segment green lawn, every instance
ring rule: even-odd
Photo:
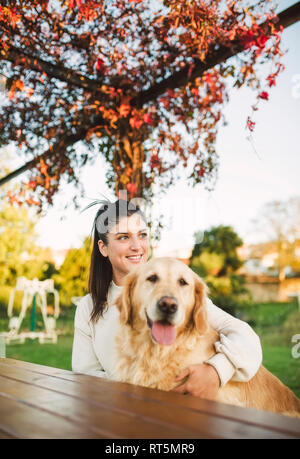
[[[53,367],[71,370],[71,357],[73,338],[72,336],[59,336],[56,344],[41,344],[36,340],[26,340],[24,344],[15,344],[6,346],[6,357],[9,358],[26,361]]]
[[[296,359],[292,357],[291,348],[287,347],[283,347],[271,346],[263,345],[263,365],[270,371],[274,374],[296,394],[299,399],[300,397],[300,358]]]
[[[57,328],[59,331],[58,340],[56,344],[40,344],[37,339],[35,340],[26,339],[25,344],[10,344],[6,346],[6,357],[59,368],[71,370],[71,359],[73,339],[73,328],[74,318],[76,307],[72,307],[70,308],[64,308],[57,322]],[[1,309],[0,318],[0,331],[8,331],[8,320],[5,311]],[[26,315],[21,327],[21,331],[29,330],[30,326],[30,317]],[[36,330],[39,331],[43,329],[43,321],[40,313],[38,313],[36,319]]]
[[[247,310],[241,311],[242,319],[248,321],[261,338],[263,350],[263,364],[283,382],[294,391],[296,395],[300,398],[300,358],[296,359],[292,357],[291,351],[294,344],[291,341],[292,336],[300,332],[300,314],[295,304],[289,304],[270,303],[266,304],[257,304]],[[6,357],[71,370],[71,358],[73,338],[73,327],[74,309],[64,313],[57,323],[61,333],[58,338],[57,344],[39,344],[37,340],[32,341],[27,339],[24,344],[6,345]],[[0,331],[7,329],[7,319],[2,315],[0,322]]]

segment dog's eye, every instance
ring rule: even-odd
[[[179,279],[179,284],[182,286],[188,285],[188,283],[182,278]]]
[[[154,283],[158,280],[158,276],[155,274],[150,276],[146,279],[149,281],[153,283]]]

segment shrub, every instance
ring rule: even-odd
[[[1,316],[5,315],[6,317],[7,313],[7,310],[9,302],[10,295],[13,288],[14,287],[6,286],[1,286],[0,289],[0,304]],[[22,292],[15,292],[14,303],[14,312],[19,313],[21,309],[23,294]]]
[[[209,296],[214,304],[234,316],[242,316],[241,309],[247,307],[251,302],[251,297],[249,293],[244,287],[245,281],[244,277],[231,274],[233,275],[221,277],[208,276],[204,279],[209,289]]]

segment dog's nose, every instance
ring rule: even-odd
[[[167,296],[163,296],[158,302],[157,305],[160,311],[166,314],[173,314],[177,311],[178,305],[177,301],[175,298]]]

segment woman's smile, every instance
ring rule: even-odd
[[[134,263],[140,263],[141,259],[142,261],[143,255],[144,254],[140,254],[136,255],[126,256],[126,258],[130,261]]]

